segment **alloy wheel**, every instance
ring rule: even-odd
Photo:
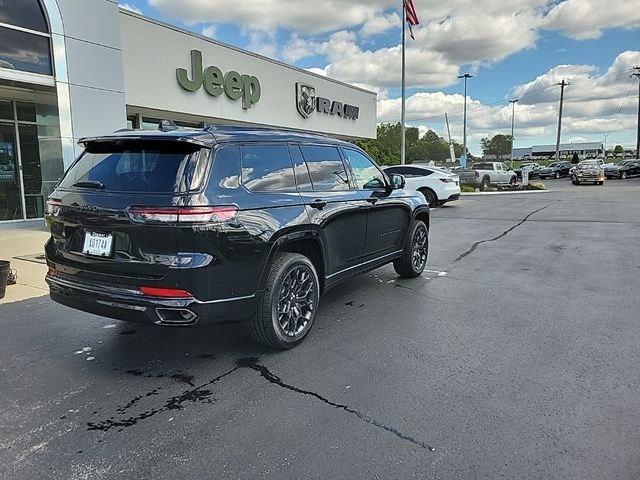
[[[427,234],[426,229],[423,227],[417,229],[414,236],[414,244],[412,256],[412,262],[413,266],[416,271],[421,271],[424,267],[426,263],[427,255],[428,251],[427,242]]]
[[[289,271],[282,282],[276,310],[278,318],[278,324],[283,334],[288,337],[295,338],[301,336],[308,328],[312,319],[316,303],[317,294],[313,274],[307,266],[296,266]]]

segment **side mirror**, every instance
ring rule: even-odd
[[[406,182],[404,176],[400,174],[390,174],[389,177],[391,184],[392,189],[403,189],[405,186]]]

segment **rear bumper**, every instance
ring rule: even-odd
[[[192,326],[196,324],[223,323],[235,322],[248,320],[254,313],[256,308],[256,295],[223,299],[206,302],[200,301],[195,298],[167,298],[146,296],[134,289],[109,287],[47,275],[46,280],[50,288],[50,295],[53,300],[63,305],[97,315],[133,322],[172,326]]]
[[[460,195],[460,193],[453,193],[455,194],[451,194],[446,200],[446,202],[454,201],[459,199]]]

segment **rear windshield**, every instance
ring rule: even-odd
[[[200,150],[198,146],[178,142],[148,141],[135,141],[109,142],[94,142],[87,145],[84,153],[65,175],[59,186],[63,188],[78,188],[97,189],[105,191],[156,193],[183,192],[187,190],[188,172],[194,167]]]
[[[489,163],[476,163],[478,164],[474,164],[474,169],[481,170],[493,170],[493,164]]]

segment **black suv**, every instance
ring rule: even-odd
[[[570,163],[572,162],[564,161],[557,162],[551,163],[548,167],[542,168],[538,171],[538,174],[541,179],[549,178],[553,177],[557,179],[561,177],[566,176],[570,174],[570,169],[574,166]]]
[[[290,348],[301,342],[312,327],[321,293],[341,280],[393,262],[396,272],[403,277],[418,277],[426,266],[430,211],[421,193],[402,190],[404,179],[398,175],[386,176],[364,152],[352,144],[322,136],[275,129],[212,125],[201,130],[180,129],[164,124],[159,131],[120,131],[108,136],[82,139],[85,150],[74,162],[47,201],[46,221],[52,236],[45,246],[51,299],[62,304],[107,317],[166,325],[193,325],[199,322],[247,321],[254,339],[277,348]]]

